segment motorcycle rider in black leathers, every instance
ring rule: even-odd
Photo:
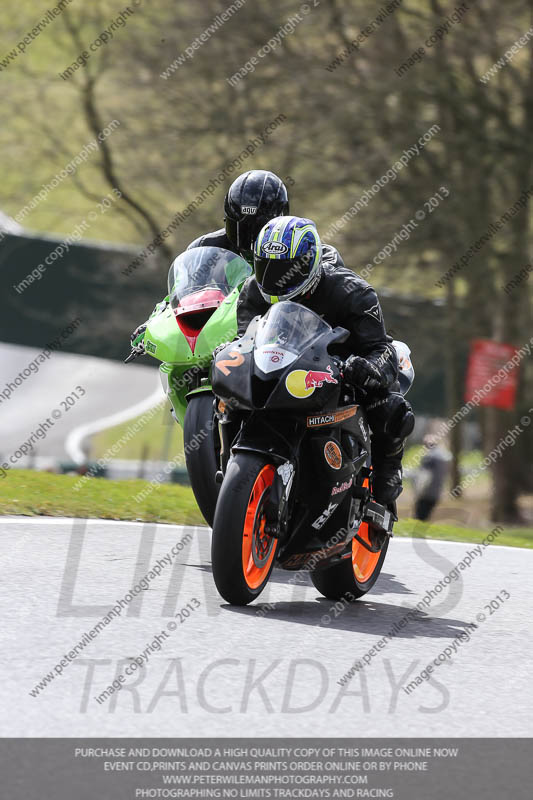
[[[300,303],[319,315],[333,327],[342,326],[351,333],[343,347],[348,357],[344,367],[344,380],[362,392],[361,401],[365,408],[372,433],[373,493],[376,500],[384,505],[392,503],[402,490],[401,464],[406,436],[413,431],[414,417],[410,406],[399,390],[397,353],[386,332],[382,312],[376,292],[366,281],[343,266],[332,265],[322,257],[322,247],[316,227],[310,219],[282,216],[269,222],[259,234],[254,250],[254,275],[246,280],[237,302],[238,335],[242,335],[253,318],[266,313],[272,303],[287,299]]]
[[[241,175],[232,183],[224,200],[224,228],[203,235],[194,240],[187,249],[202,246],[220,247],[238,253],[251,265],[253,264],[253,246],[257,236],[265,224],[275,217],[289,214],[289,203],[287,190],[281,179],[271,172],[262,170],[252,170]],[[334,265],[345,266],[341,256],[333,246],[323,243],[323,260]]]

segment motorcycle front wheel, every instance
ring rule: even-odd
[[[265,457],[251,453],[239,452],[230,459],[218,499],[213,526],[211,551],[213,575],[218,592],[229,603],[235,605],[246,605],[258,597],[267,583],[274,564],[278,540],[265,533],[265,511],[276,469]]]

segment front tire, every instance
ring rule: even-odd
[[[217,459],[216,445],[218,433],[214,418],[213,395],[207,392],[192,396],[186,410],[183,428],[185,459],[191,485],[198,506],[208,525],[212,528],[220,486],[216,483],[215,476],[219,467]]]
[[[277,545],[277,540],[265,533],[265,507],[275,475],[275,468],[266,457],[249,453],[239,452],[230,459],[217,504],[212,535],[212,564],[214,581],[218,591],[227,602],[234,605],[246,605],[258,597],[267,583],[274,564]]]
[[[352,542],[352,557],[348,558],[336,565],[326,569],[316,571],[311,573],[312,582],[319,592],[329,599],[334,600],[344,600],[358,599],[367,593],[373,586],[379,576],[388,549],[389,539],[387,535],[384,540],[382,547],[377,553],[372,553],[354,538]],[[361,523],[358,534],[361,538],[370,543],[368,523]]]

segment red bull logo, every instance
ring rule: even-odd
[[[338,384],[338,380],[334,378],[331,366],[327,366],[327,371],[301,370],[294,370],[290,372],[285,381],[286,388],[289,393],[296,398],[303,399],[312,395],[316,388],[321,388],[325,383]]]
[[[328,367],[328,371],[308,371],[305,380],[305,388],[321,388],[325,382],[326,383],[337,384],[338,382],[333,376],[331,367]]]

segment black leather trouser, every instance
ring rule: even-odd
[[[395,382],[390,389],[382,391],[366,398],[364,405],[368,420],[372,433],[372,458],[375,470],[385,465],[393,469],[400,469],[406,437],[411,433],[414,426],[414,416],[410,405],[400,392],[399,382]]]

